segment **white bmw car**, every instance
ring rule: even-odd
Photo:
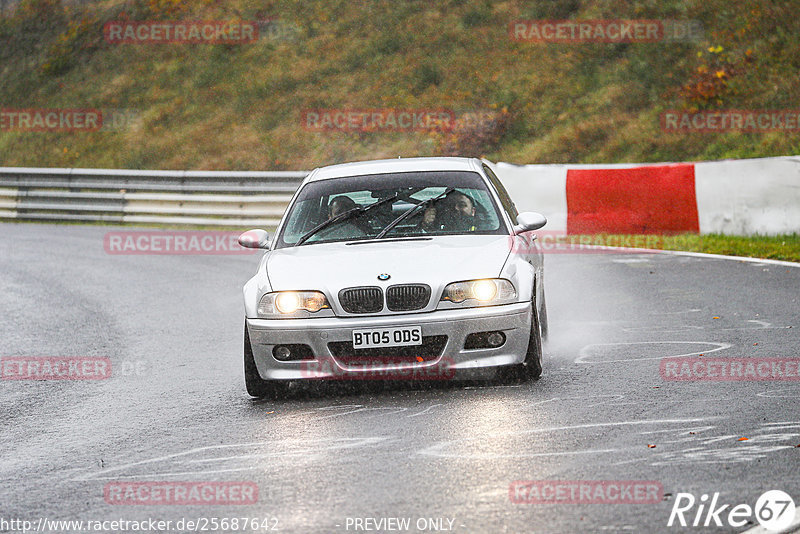
[[[402,380],[468,378],[501,370],[526,378],[538,378],[542,372],[542,338],[547,332],[542,256],[533,231],[547,224],[540,213],[519,213],[502,184],[487,164],[473,158],[415,158],[359,162],[318,168],[305,178],[291,201],[271,240],[264,230],[249,230],[239,238],[241,246],[266,249],[254,277],[245,284],[244,370],[247,392],[256,397],[279,395],[285,385],[298,379],[393,379]]]

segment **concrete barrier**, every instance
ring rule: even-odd
[[[509,190],[521,211],[539,211],[549,218],[546,230],[573,233],[621,233],[670,234],[688,232],[705,234],[718,233],[733,235],[769,235],[800,232],[800,156],[690,163],[579,165],[515,165],[501,162],[492,166]]]

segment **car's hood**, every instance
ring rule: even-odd
[[[281,249],[270,252],[266,267],[272,290],[330,290],[333,294],[346,287],[407,283],[426,283],[434,287],[454,281],[494,277],[498,277],[509,254],[508,236],[498,235],[440,236],[422,240],[385,240],[364,242],[317,244]],[[382,283],[377,276],[384,273],[390,275],[390,279]]]

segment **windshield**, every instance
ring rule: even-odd
[[[290,209],[286,223],[277,238],[276,248],[293,246],[306,236],[304,244],[372,239],[385,232],[384,238],[418,236],[469,234],[506,234],[497,208],[482,177],[474,172],[454,171],[420,172],[355,176],[309,182],[302,190]],[[363,209],[320,228],[327,221],[357,208]],[[431,201],[397,223],[397,219],[425,201]]]

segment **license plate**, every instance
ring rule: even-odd
[[[422,344],[422,330],[420,326],[390,328],[354,330],[352,334],[353,345],[354,349],[384,347],[413,346]]]

